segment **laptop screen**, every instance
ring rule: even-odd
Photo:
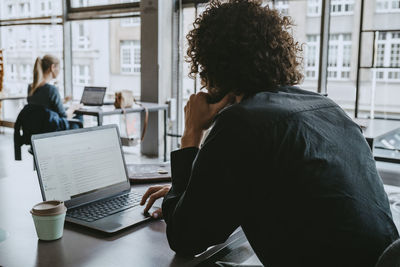
[[[105,188],[119,183],[127,181],[123,157],[119,141],[117,128],[109,128],[52,136],[33,140],[37,165],[41,180],[43,193],[46,200],[59,200],[66,201],[90,192]]]
[[[81,102],[82,103],[86,105],[99,105],[99,106],[103,105],[104,98],[106,89],[106,87],[85,87],[82,95]]]

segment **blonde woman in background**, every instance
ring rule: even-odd
[[[66,112],[64,108],[62,100],[59,93],[58,88],[50,83],[51,80],[56,79],[60,71],[60,60],[52,55],[46,55],[42,58],[38,57],[35,62],[33,73],[33,82],[28,87],[28,95],[27,100],[29,104],[34,104],[43,106],[59,114],[60,117],[71,119],[75,110],[79,108],[79,105],[71,106]],[[70,124],[70,128],[76,128],[75,125]],[[82,122],[82,117],[74,117],[81,120]]]

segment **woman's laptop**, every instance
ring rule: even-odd
[[[143,214],[144,207],[139,205],[142,195],[131,190],[124,157],[120,141],[117,125],[107,125],[103,126],[42,134],[32,136],[32,146],[43,200],[63,200],[68,209],[66,219],[67,221],[109,233],[115,232],[129,226],[137,224],[150,219],[148,215]],[[151,212],[160,207],[160,200],[149,212]]]
[[[84,89],[81,99],[81,103],[86,106],[102,106],[104,101],[105,91],[106,93],[106,87],[91,87],[85,86]]]

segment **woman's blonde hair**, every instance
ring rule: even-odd
[[[42,82],[43,80],[43,74],[49,70],[53,64],[57,65],[61,62],[60,61],[59,59],[51,55],[45,55],[43,58],[37,57],[34,67],[33,72],[33,81],[31,85],[30,95],[34,95],[33,94]]]

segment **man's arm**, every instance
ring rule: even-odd
[[[171,248],[177,252],[192,255],[200,253],[212,245],[224,242],[235,229],[240,225],[245,207],[245,200],[242,196],[244,189],[242,184],[248,174],[247,168],[255,149],[254,142],[255,137],[251,128],[241,117],[240,112],[228,111],[220,116],[201,149],[195,147],[182,149],[171,153],[172,187],[164,199],[162,209],[163,215],[167,225],[167,236]]]

